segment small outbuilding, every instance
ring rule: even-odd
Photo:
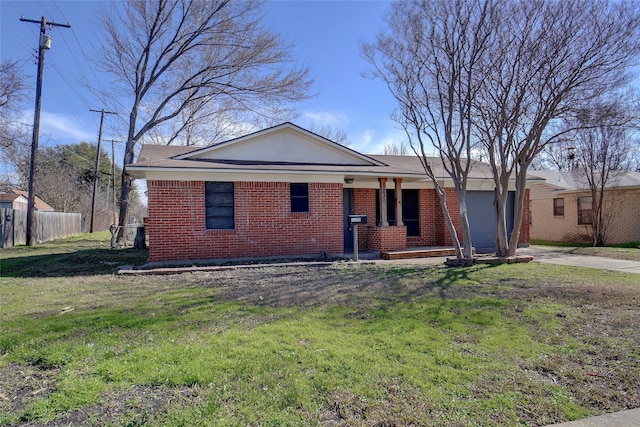
[[[19,190],[10,190],[5,193],[0,193],[0,208],[18,210],[27,210],[28,204],[28,192]],[[36,196],[34,199],[34,209],[39,211],[48,212],[53,212],[54,208]]]

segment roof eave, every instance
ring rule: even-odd
[[[381,171],[377,172],[369,171],[347,170],[331,171],[300,169],[237,169],[215,168],[171,167],[137,166],[127,166],[127,170],[133,178],[146,178],[146,172],[179,174],[182,173],[188,174],[201,173],[211,174],[222,173],[250,174],[261,175],[267,174],[272,175],[280,174],[287,175],[298,175],[302,174],[336,176],[346,176],[375,178],[384,177],[411,178],[418,178],[429,180],[431,179],[424,173],[399,172],[395,171]],[[469,181],[487,181],[493,179],[490,177],[470,177]],[[447,175],[437,179],[448,180],[451,178]]]

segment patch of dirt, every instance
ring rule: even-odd
[[[133,386],[125,390],[114,390],[101,395],[101,402],[78,410],[73,410],[46,423],[30,420],[27,415],[16,424],[21,427],[45,427],[125,425],[135,426],[144,425],[158,415],[173,407],[194,404],[200,399],[198,389],[194,387],[175,388],[148,386]],[[24,366],[12,364],[0,369],[1,384],[0,412],[15,413],[24,409],[38,399],[46,398],[55,391],[55,378],[58,373],[59,368],[42,370],[35,366]]]
[[[101,403],[71,412],[65,416],[57,419],[52,423],[45,424],[48,426],[61,427],[71,425],[94,426],[102,426],[106,424],[138,426],[144,425],[153,420],[154,416],[162,413],[172,407],[195,403],[199,399],[197,390],[193,388],[175,388],[144,386],[134,386],[126,390],[110,392],[102,396]],[[33,427],[40,426],[40,424],[25,424],[25,427]]]
[[[454,425],[438,419],[438,409],[430,404],[429,400],[424,398],[423,393],[401,378],[392,378],[376,386],[381,392],[381,396],[373,399],[355,395],[345,391],[333,393],[328,397],[328,406],[321,411],[317,417],[322,427],[371,426],[394,426],[398,425],[409,426],[441,426]]]
[[[46,398],[56,390],[56,380],[60,368],[36,362],[28,365],[10,364],[0,369],[0,413],[5,413],[9,414],[18,412],[24,409],[35,400],[39,399]]]

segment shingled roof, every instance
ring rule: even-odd
[[[577,191],[589,189],[585,175],[582,170],[574,170],[572,171],[532,171],[529,175],[545,179],[545,184],[550,185],[561,191]],[[612,172],[611,177],[606,184],[605,188],[640,188],[640,172],[626,171],[622,171],[618,173]]]
[[[19,190],[10,190],[5,193],[0,193],[0,200],[5,201],[9,201],[13,202],[16,199],[21,196],[28,200],[28,192]],[[36,210],[43,211],[54,211],[55,209],[41,199],[37,195],[34,200],[34,206]]]
[[[127,168],[132,171],[139,172],[162,169],[214,171],[285,171],[316,172],[384,176],[424,176],[425,172],[421,163],[417,156],[381,155],[368,154],[366,156],[380,163],[382,165],[341,165],[306,162],[264,162],[218,159],[176,159],[178,157],[201,150],[202,147],[187,147],[152,145],[143,145],[137,162]],[[490,179],[492,175],[489,165],[475,160],[470,175],[470,179]],[[429,157],[437,176],[447,176],[439,157]]]
[[[145,178],[148,173],[233,173],[243,174],[270,173],[339,175],[367,178],[386,177],[394,177],[419,180],[427,179],[420,159],[414,155],[407,156],[364,154],[343,146],[288,122],[276,126],[206,147],[194,146],[143,145],[136,163],[127,166],[127,171],[135,178]],[[492,180],[491,168],[487,163],[471,160],[473,164],[469,177],[470,181],[483,181]],[[450,179],[439,157],[428,157],[437,178]]]

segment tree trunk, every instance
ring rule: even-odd
[[[456,254],[456,257],[459,259],[463,258],[463,254],[461,248],[459,240],[448,209],[446,205],[446,194],[443,188],[434,180],[434,184],[436,185],[436,191],[439,197],[441,207],[448,229],[450,233]]]
[[[508,256],[508,231],[506,225],[506,203],[508,199],[508,191],[506,192],[501,188],[496,190],[495,205],[497,217],[496,220],[496,255],[499,257],[504,257]]]
[[[121,195],[118,225],[119,225],[117,241],[120,246],[124,246],[126,237],[126,227],[130,205],[130,196],[132,184],[132,181],[128,175],[127,169],[127,165],[132,164],[134,160],[134,152],[135,142],[134,137],[138,106],[138,101],[136,101],[130,114],[129,128],[123,161],[123,164],[121,180]]]
[[[526,177],[529,164],[523,164],[520,170],[516,172],[516,199],[514,203],[514,210],[513,229],[509,241],[508,252],[508,256],[514,256],[518,245],[519,237],[522,223],[524,208],[524,201],[526,190]]]
[[[496,218],[496,255],[499,257],[505,257],[509,256],[509,246],[507,225],[506,216],[506,206],[508,201],[509,187],[509,175],[502,171],[498,176],[498,171],[494,169],[495,199],[494,199]]]
[[[118,245],[123,246],[126,244],[125,238],[126,234],[125,232],[129,207],[131,184],[132,186],[131,180],[128,179],[124,167],[123,170],[121,180],[121,194],[119,214],[117,237],[116,237]]]
[[[470,225],[468,219],[468,212],[466,204],[466,196],[459,191],[458,198],[460,209],[460,217],[461,229],[463,238],[462,249],[462,254],[464,258],[468,259],[472,259],[472,242]]]
[[[604,209],[604,184],[600,190],[601,191],[596,190],[592,191],[592,210],[594,241],[594,246],[605,246],[606,236],[603,213]]]

